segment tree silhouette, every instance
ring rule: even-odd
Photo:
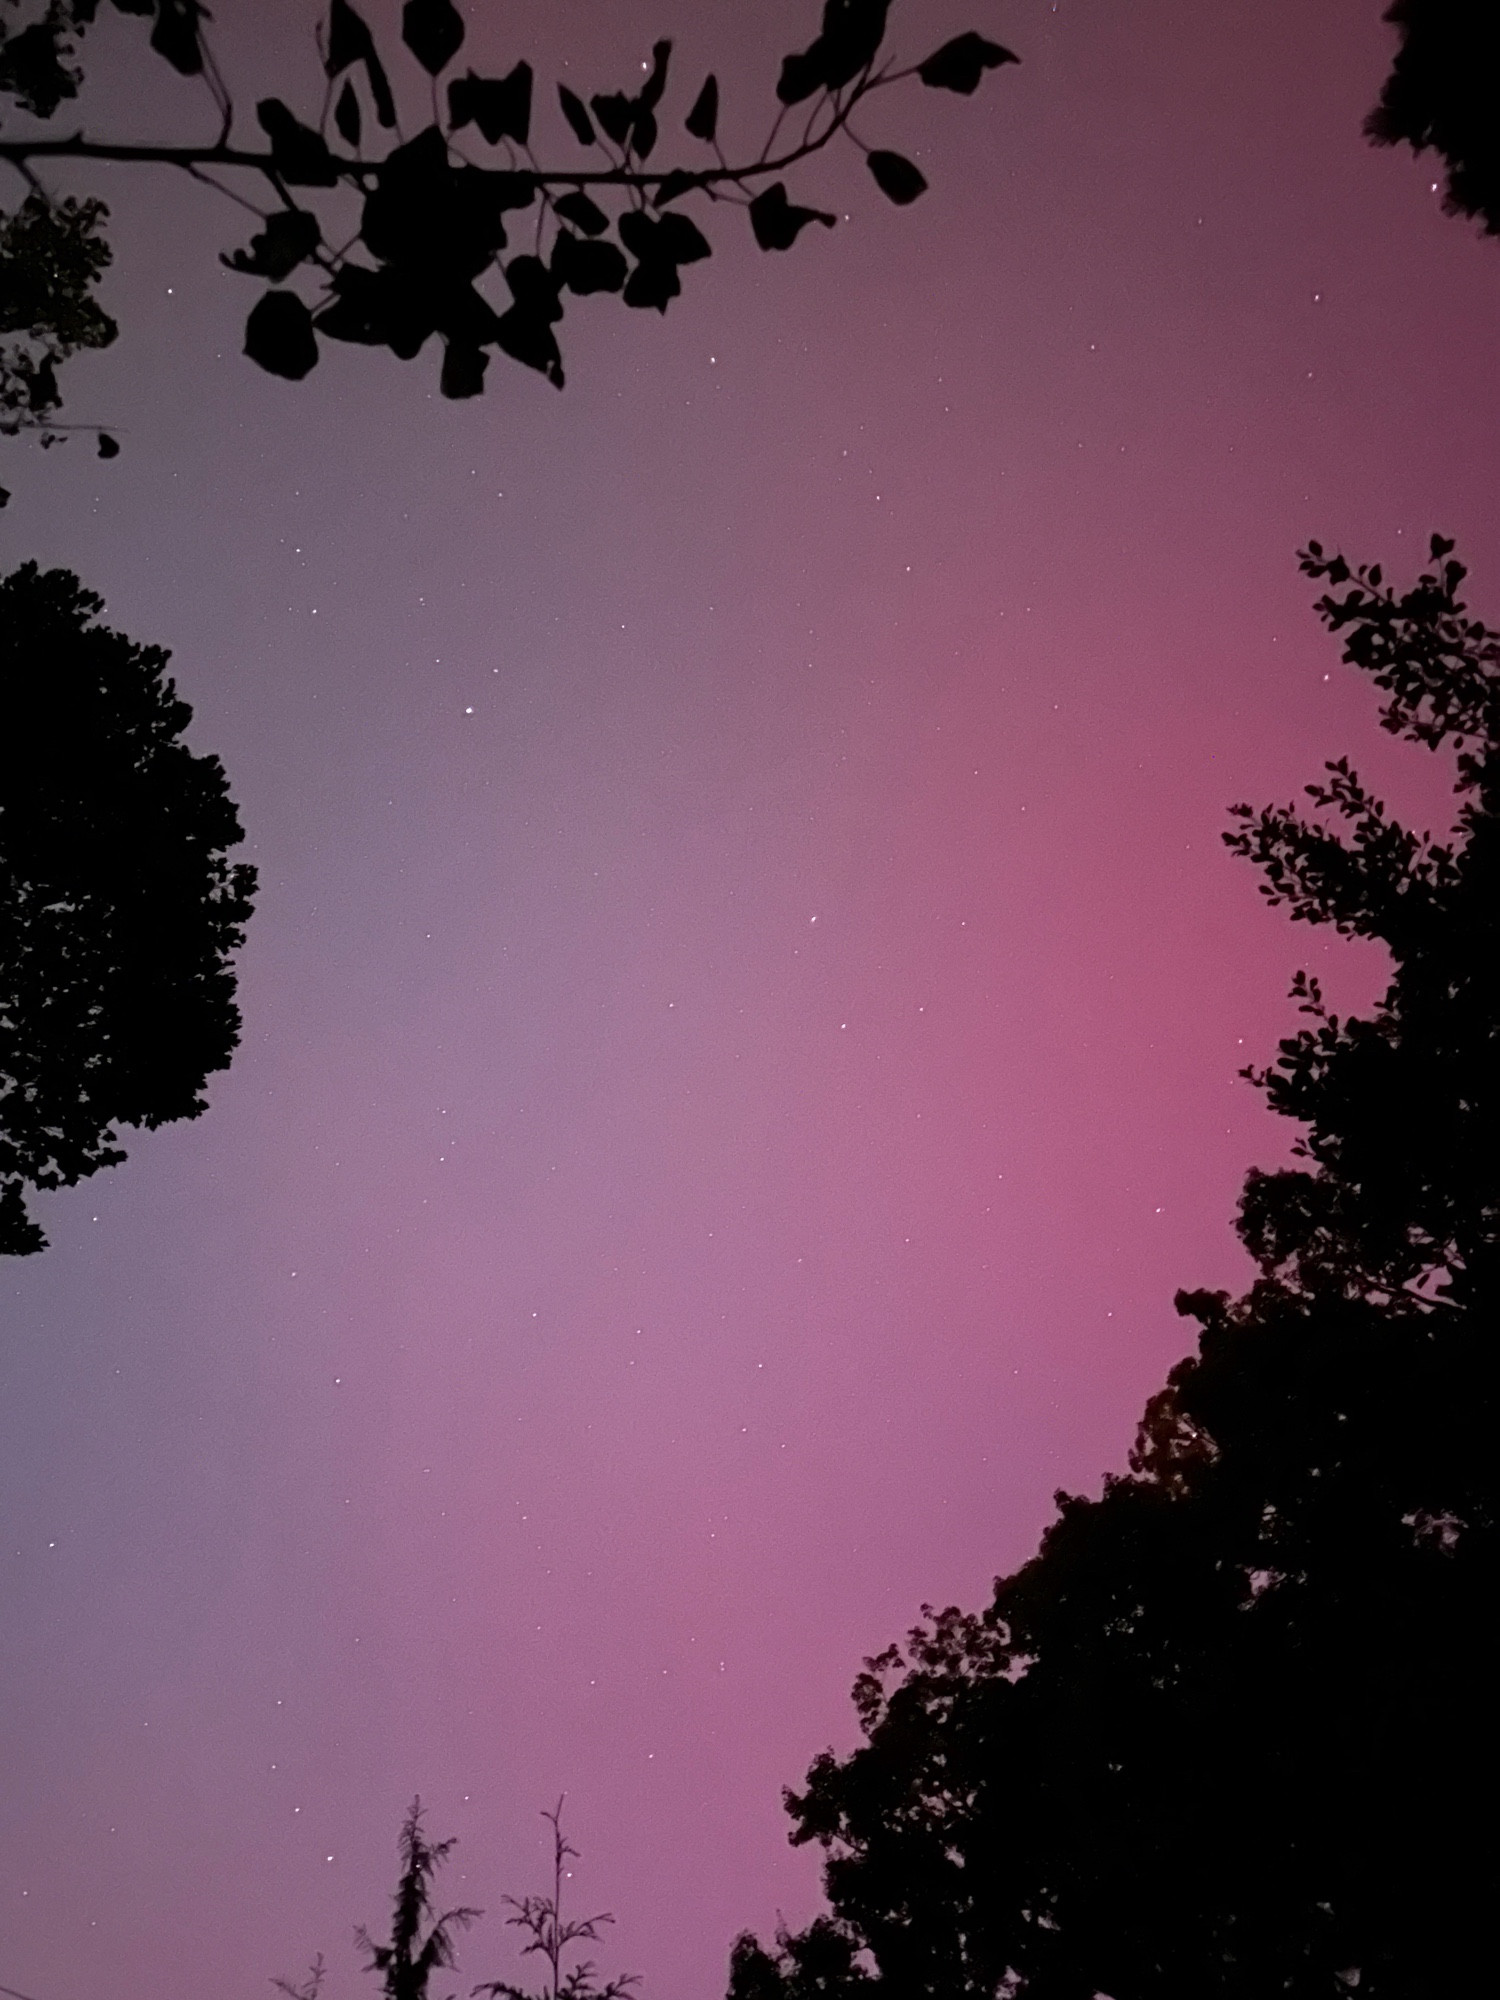
[[[402,1870],[394,1897],[389,1942],[377,1943],[363,1926],[355,1933],[358,1944],[370,1954],[367,1969],[379,1974],[384,2000],[425,2000],[432,1973],[455,1964],[455,1933],[468,1927],[482,1912],[462,1906],[435,1915],[431,1896],[435,1877],[456,1843],[453,1839],[433,1843],[425,1837],[421,1799],[415,1799],[403,1822],[398,1839]],[[283,1991],[300,2000],[286,1982],[277,1981]],[[321,1961],[314,1960],[314,1977],[321,1977]]]
[[[116,337],[117,326],[90,294],[111,256],[98,231],[104,208],[100,201],[51,201],[33,192],[12,215],[0,215],[0,423],[0,434],[14,435],[22,429],[42,425],[60,404],[56,371],[75,351],[106,346]],[[113,457],[118,447],[101,432],[101,453]]]
[[[1383,941],[1394,963],[1390,987],[1368,1018],[1339,1019],[1305,973],[1292,986],[1307,1023],[1252,1080],[1303,1130],[1294,1167],[1248,1177],[1237,1225],[1262,1274],[1246,1295],[1182,1293],[1177,1308],[1201,1324],[1199,1347],[1146,1408],[1127,1476],[1108,1479],[1099,1501],[1064,1495],[1038,1552],[978,1613],[929,1609],[904,1643],[867,1662],[853,1692],[864,1743],[846,1758],[823,1754],[788,1803],[796,1841],[822,1844],[831,1914],[770,1946],[742,1937],[730,1965],[732,2000],[809,2000],[878,1985],[892,1996],[1029,1996],[1029,2000],[1204,2000],[1275,1993],[1431,2000],[1481,1988],[1491,1970],[1497,1520],[1494,1450],[1500,941],[1500,637],[1466,613],[1451,543],[1434,537],[1431,568],[1405,594],[1310,544],[1302,569],[1327,585],[1319,615],[1384,695],[1383,724],[1404,740],[1454,755],[1459,812],[1454,837],[1439,843],[1401,827],[1341,760],[1308,792],[1318,814],[1238,808],[1228,844],[1262,869],[1265,893],[1296,919]]]
[[[102,261],[99,202],[67,213],[46,194],[39,174],[50,161],[162,163],[218,187],[258,216],[261,228],[222,261],[266,286],[248,315],[245,350],[264,369],[296,381],[312,371],[325,341],[381,346],[409,360],[436,334],[442,344],[441,393],[458,399],[481,393],[492,350],[564,384],[557,332],[567,298],[616,293],[628,307],[664,311],[681,290],[680,271],[712,254],[700,224],[713,206],[741,206],[761,250],[787,251],[809,224],[834,227],[836,216],[792,201],[783,175],[839,138],[859,148],[881,193],[903,207],[925,192],[925,177],[905,156],[868,144],[852,121],[876,93],[913,76],[932,89],[970,96],[988,71],[1018,58],[974,31],[901,68],[882,56],[891,0],[826,0],[819,34],[781,64],[774,121],[760,150],[731,159],[719,144],[720,83],[708,74],[680,119],[687,149],[669,163],[658,157],[673,45],[658,39],[639,87],[581,96],[559,84],[557,109],[579,158],[546,165],[533,148],[533,69],[523,60],[498,77],[455,68],[467,31],[453,0],[405,0],[401,30],[419,129],[407,134],[388,56],[351,0],[333,0],[318,35],[319,77],[301,96],[321,106],[308,124],[279,96],[256,104],[257,141],[249,143],[205,31],[209,10],[198,0],[112,0],[117,12],[150,18],[152,48],[180,74],[200,79],[215,108],[215,137],[121,144],[51,127],[80,86],[79,49],[98,14],[98,0],[40,0],[24,28],[0,26],[0,86],[34,129],[0,131],[0,153],[31,187],[25,227],[13,217],[0,235],[0,276],[36,257],[42,231],[67,236],[73,254],[63,295],[76,321]],[[26,324],[0,328],[27,337],[0,354],[0,424],[58,438],[56,364],[67,355],[49,292]],[[96,345],[105,324],[96,306],[88,327]],[[19,291],[29,298],[38,283],[23,271]]]
[[[226,858],[243,836],[218,758],[194,754],[180,739],[192,716],[165,673],[170,655],[95,623],[103,604],[69,573],[29,563],[0,579],[0,1254],[25,1254],[45,1248],[45,1236],[25,1212],[24,1191],[64,1187],[124,1158],[117,1125],[155,1126],[201,1113],[206,1076],[226,1066],[240,1037],[231,954],[242,943],[255,883],[254,869]]]
[[[1447,167],[1444,211],[1480,220],[1487,234],[1500,234],[1500,15],[1489,0],[1395,0],[1383,18],[1400,29],[1401,45],[1379,103],[1366,122],[1366,134],[1380,145],[1409,144],[1417,154],[1435,148]]]
[[[553,1832],[553,1885],[551,1895],[503,1899],[512,1912],[505,1922],[520,1929],[530,1940],[522,1948],[523,1955],[541,1955],[548,1969],[548,1978],[537,1992],[505,1981],[490,1981],[473,1989],[474,1995],[488,1995],[493,2000],[622,2000],[638,1982],[637,1974],[621,1974],[600,1985],[592,1961],[584,1960],[564,1970],[564,1960],[577,1944],[599,1940],[600,1927],[615,1922],[609,1911],[579,1919],[563,1917],[563,1899],[568,1860],[578,1858],[578,1853],[561,1831],[562,1797],[553,1809],[542,1812]]]
[[[386,2000],[426,2000],[433,1973],[454,1967],[456,1935],[483,1914],[479,1909],[460,1907],[435,1915],[432,1885],[457,1841],[431,1842],[424,1833],[421,1800],[416,1799],[406,1815],[399,1836],[401,1872],[394,1898],[389,1942],[379,1943],[361,1926],[355,1940],[369,1956],[366,1969],[379,1975]],[[598,1941],[601,1927],[615,1921],[608,1911],[580,1919],[564,1917],[563,1907],[567,1862],[579,1856],[561,1830],[562,1798],[542,1815],[552,1829],[553,1882],[551,1895],[503,1898],[512,1913],[505,1921],[527,1934],[523,1955],[540,1954],[548,1967],[548,1978],[537,1992],[501,1980],[473,1987],[473,2000],[484,1994],[495,2000],[624,2000],[639,1980],[631,1973],[599,1983],[591,1961],[564,1965],[580,1943]],[[320,1953],[301,1983],[278,1977],[271,1982],[289,2000],[318,2000],[326,1970]]]

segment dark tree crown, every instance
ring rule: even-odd
[[[169,656],[96,623],[103,604],[67,572],[27,564],[0,580],[0,1182],[0,1254],[22,1254],[44,1248],[43,1232],[25,1215],[24,1190],[63,1187],[123,1158],[117,1126],[153,1127],[202,1112],[206,1077],[227,1064],[240,1036],[231,955],[242,942],[255,884],[254,869],[227,859],[243,836],[218,758],[193,753],[181,740],[192,714],[166,674]]]
[[[1379,102],[1366,121],[1366,135],[1381,145],[1407,144],[1419,155],[1430,149],[1437,151],[1446,168],[1444,211],[1478,220],[1487,234],[1500,234],[1500,14],[1490,0],[1395,0],[1384,18],[1398,28],[1402,41]]]
[[[1487,1817],[1495,1776],[1493,1605],[1500,1558],[1493,1442],[1496,1411],[1496,1152],[1500,969],[1495,932],[1500,746],[1496,635],[1466,613],[1451,543],[1434,538],[1431,569],[1405,594],[1310,544],[1302,568],[1329,587],[1318,612],[1385,696],[1384,723],[1407,740],[1454,754],[1458,828],[1442,843],[1408,833],[1339,761],[1310,793],[1318,816],[1239,807],[1229,845],[1262,868],[1267,893],[1297,918],[1385,941],[1395,972],[1369,1019],[1336,1020],[1305,973],[1292,989],[1311,1022],[1255,1080],[1304,1133],[1296,1172],[1249,1176],[1238,1225],[1263,1274],[1247,1294],[1180,1293],[1177,1308],[1200,1323],[1200,1343],[1147,1406],[1129,1466],[1096,1501],[1063,1494],[1039,1550],[978,1613],[928,1608],[905,1642],[868,1661],[853,1690],[863,1744],[846,1758],[825,1752],[786,1799],[795,1840],[822,1846],[830,1915],[767,1946],[741,1938],[730,1965],[731,2000],[860,2000],[871,1985],[898,2000],[1249,2000],[1275,1992],[1302,2000],[1445,2000],[1488,1979],[1495,1839]]]

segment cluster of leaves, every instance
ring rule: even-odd
[[[1446,165],[1445,212],[1479,220],[1487,234],[1500,234],[1500,14],[1485,0],[1395,0],[1384,17],[1400,30],[1401,45],[1377,106],[1366,121],[1366,134],[1379,145],[1409,144],[1417,154],[1435,149]]]
[[[1305,824],[1290,806],[1254,812],[1241,805],[1228,844],[1262,869],[1264,894],[1293,917],[1382,942],[1395,960],[1395,979],[1381,1007],[1368,1019],[1341,1020],[1326,1008],[1316,980],[1300,974],[1292,992],[1312,1024],[1284,1043],[1268,1071],[1247,1071],[1276,1110],[1305,1126],[1297,1148],[1309,1166],[1249,1176],[1240,1208],[1240,1233],[1265,1272],[1305,1294],[1388,1299],[1409,1291],[1470,1305],[1493,1284],[1493,1247],[1500,1210],[1493,1141],[1499,1054],[1494,1017],[1494,965],[1499,962],[1496,832],[1500,819],[1500,636],[1470,616],[1457,594],[1466,573],[1446,539],[1432,538],[1432,567],[1404,594],[1385,585],[1379,565],[1355,570],[1314,543],[1301,556],[1304,573],[1336,586],[1317,605],[1325,625],[1344,639],[1344,659],[1365,671],[1385,695],[1382,725],[1405,740],[1456,755],[1457,839],[1439,843],[1394,821],[1343,759],[1327,765],[1328,781],[1307,790],[1328,819]]]
[[[26,0],[0,0],[12,15],[29,10],[32,16],[19,26],[0,19],[0,94],[12,97],[20,109],[36,119],[51,119],[62,103],[76,99],[82,79],[77,44],[98,17],[99,0],[44,0],[39,9],[27,10]],[[151,20],[150,46],[184,76],[200,75],[206,66],[201,27],[209,12],[200,0],[110,0],[115,12]]]
[[[253,173],[272,198],[249,245],[223,259],[230,268],[271,282],[248,316],[245,352],[269,372],[299,381],[316,365],[325,340],[380,346],[408,360],[436,336],[442,345],[441,390],[454,399],[480,394],[493,351],[564,383],[558,331],[567,299],[614,293],[629,307],[663,312],[682,289],[681,271],[712,254],[700,221],[712,203],[743,207],[762,250],[787,251],[809,225],[834,226],[834,215],[791,200],[784,173],[840,136],[861,148],[877,186],[897,205],[912,203],[927,187],[920,170],[901,154],[864,145],[850,116],[876,91],[913,75],[930,88],[970,96],[988,71],[1017,58],[974,31],[954,38],[919,63],[899,70],[881,58],[891,0],[826,0],[819,35],[782,64],[777,119],[761,152],[736,165],[720,148],[718,78],[706,77],[681,121],[692,154],[671,167],[658,161],[672,44],[658,40],[639,88],[582,96],[559,85],[561,119],[585,157],[574,166],[544,166],[532,148],[534,75],[523,60],[498,77],[455,68],[467,31],[453,0],[405,0],[400,19],[403,49],[424,74],[433,120],[404,138],[389,67],[369,25],[350,0],[333,0],[320,37],[324,101],[317,123],[306,123],[278,96],[257,103],[260,149],[233,144],[235,111],[204,38],[205,9],[195,0],[113,0],[122,11],[152,16],[152,45],[181,73],[204,78],[222,112],[220,139],[212,146],[112,146],[80,137],[0,136],[0,154],[32,176],[46,158],[156,160],[204,177]],[[96,0],[51,0],[43,16],[0,46],[0,87],[42,120],[77,91],[76,39],[96,15]],[[695,196],[703,206],[697,221],[682,206]]]
[[[16,160],[30,187],[19,210],[0,213],[0,436],[38,429],[44,447],[62,442],[71,427],[56,423],[61,401],[56,369],[78,350],[110,345],[119,329],[91,294],[112,256],[100,230],[109,213],[102,200],[50,197],[22,157]],[[46,121],[77,96],[82,79],[77,44],[97,18],[99,0],[46,0],[37,8],[22,0],[0,0],[0,95],[28,117]],[[152,18],[151,46],[183,73],[197,74],[203,65],[198,30],[203,11],[197,0],[111,0],[116,12]],[[119,455],[114,437],[96,431],[100,457]],[[0,506],[10,497],[0,489]]]
[[[0,434],[14,435],[23,428],[44,427],[61,405],[56,375],[57,366],[81,349],[106,347],[117,335],[115,323],[90,294],[111,255],[98,230],[107,210],[98,199],[51,202],[34,193],[12,214],[0,214]],[[104,456],[114,456],[117,446],[103,434],[99,445]],[[53,434],[43,429],[44,442]]]
[[[305,126],[277,99],[257,108],[285,189],[352,186],[362,199],[358,231],[348,248],[332,251],[315,216],[292,195],[233,266],[275,281],[249,316],[246,351],[268,370],[298,380],[317,363],[319,337],[381,346],[409,359],[435,334],[443,342],[442,393],[453,398],[481,393],[492,348],[562,384],[565,372],[556,331],[568,297],[617,293],[628,307],[664,311],[682,289],[681,270],[712,255],[706,234],[679,205],[691,195],[746,205],[757,242],[766,250],[787,250],[810,222],[832,227],[833,215],[792,203],[779,171],[845,132],[854,105],[893,76],[875,68],[884,35],[887,0],[828,0],[822,35],[782,68],[782,112],[816,94],[815,109],[800,139],[777,157],[773,138],[754,163],[731,168],[718,145],[719,85],[710,74],[683,119],[685,131],[710,157],[696,167],[654,167],[672,50],[659,40],[639,89],[581,96],[560,84],[558,108],[588,163],[574,171],[542,169],[531,147],[534,73],[523,61],[501,76],[450,73],[465,42],[464,22],[450,0],[406,0],[402,41],[434,84],[434,103],[447,113],[375,163],[334,156],[325,130]],[[347,0],[334,0],[324,47],[332,124],[345,144],[358,150],[367,131],[366,101],[378,127],[395,125],[395,105],[386,67],[367,24]],[[971,34],[952,43],[917,71],[942,89],[973,91],[985,69],[1015,59],[997,45]],[[916,167],[893,153],[874,151],[870,169],[891,200],[908,203],[926,186]],[[281,282],[300,265],[320,273],[325,296],[311,304]],[[504,164],[479,164],[465,151],[478,141]],[[498,307],[479,285],[494,274],[505,284]],[[518,226],[526,246],[511,254],[509,231]],[[613,213],[594,197],[608,191],[619,198]]]
[[[426,1836],[420,1799],[414,1801],[402,1824],[398,1841],[401,1871],[394,1897],[389,1940],[379,1943],[361,1926],[355,1940],[368,1955],[367,1970],[378,1975],[385,2000],[426,2000],[434,1973],[455,1966],[457,1935],[484,1913],[463,1905],[438,1914],[433,1897],[435,1878],[456,1844],[452,1838],[435,1843]],[[637,1983],[636,1975],[621,1975],[600,1985],[588,1960],[565,1968],[564,1961],[580,1942],[597,1942],[601,1927],[614,1921],[608,1912],[579,1920],[563,1916],[563,1888],[567,1861],[579,1855],[561,1830],[562,1799],[543,1815],[552,1830],[553,1884],[551,1895],[503,1899],[513,1913],[506,1921],[522,1929],[529,1939],[522,1954],[540,1954],[547,1963],[550,1978],[538,1994],[504,1981],[490,1981],[472,1989],[473,1996],[488,1995],[491,2000],[623,2000]],[[279,1978],[272,1982],[287,2000],[318,2000],[326,1970],[320,1954],[301,1983]]]
[[[1369,1020],[1336,1021],[1305,974],[1292,990],[1316,1022],[1255,1079],[1303,1132],[1304,1168],[1249,1178],[1238,1226],[1263,1275],[1246,1295],[1179,1294],[1201,1341],[1147,1408],[1126,1475],[1095,1501],[1065,1495],[1037,1554],[977,1613],[928,1610],[905,1644],[869,1661],[853,1692],[864,1741],[850,1757],[821,1756],[788,1802],[796,1840],[822,1844],[831,1914],[767,1947],[746,1936],[731,1961],[732,2000],[830,2000],[876,1986],[903,1999],[1206,2000],[1258,1993],[1433,2000],[1483,1984],[1490,1962],[1493,1609],[1500,1541],[1494,1456],[1500,1088],[1500,717],[1497,636],[1465,613],[1451,543],[1434,537],[1431,569],[1406,594],[1310,545],[1303,570],[1333,585],[1318,610],[1386,696],[1383,721],[1405,740],[1456,751],[1459,825],[1442,847],[1397,826],[1344,762],[1310,792],[1320,817],[1241,809],[1228,843],[1266,871],[1268,892],[1300,918],[1384,941],[1395,971]]]
[[[243,834],[218,759],[192,753],[180,739],[192,715],[165,674],[169,656],[94,622],[103,605],[69,573],[28,563],[0,580],[0,1192],[0,1254],[26,1254],[46,1247],[42,1231],[25,1213],[24,1190],[65,1187],[123,1158],[117,1125],[155,1126],[201,1113],[206,1076],[226,1066],[240,1036],[230,955],[241,943],[254,889],[254,870],[226,858]]]

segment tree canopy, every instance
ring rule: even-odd
[[[1248,1176],[1237,1226],[1262,1275],[1245,1295],[1179,1293],[1201,1341],[1146,1409],[1126,1476],[1109,1478],[1098,1501],[1064,1494],[1038,1552],[978,1613],[927,1610],[905,1642],[868,1661],[853,1691],[864,1743],[846,1758],[826,1752],[787,1800],[795,1841],[822,1844],[830,1914],[769,1946],[742,1937],[731,1962],[731,2000],[803,2000],[876,1989],[898,1996],[1131,2000],[1352,1993],[1429,2000],[1478,1989],[1490,1973],[1497,1520],[1494,1448],[1500,1038],[1500,636],[1467,614],[1451,543],[1434,537],[1431,568],[1405,593],[1311,544],[1301,565],[1327,586],[1318,612],[1384,696],[1383,724],[1403,740],[1453,755],[1459,818],[1448,841],[1409,832],[1340,759],[1308,793],[1318,813],[1239,807],[1228,844],[1262,870],[1264,892],[1295,919],[1383,941],[1394,965],[1389,989],[1368,1018],[1338,1018],[1305,973],[1291,989],[1307,1022],[1252,1079],[1302,1130],[1293,1167]]]
[[[682,289],[681,270],[713,254],[703,227],[714,209],[741,208],[762,251],[788,251],[808,226],[834,227],[835,215],[793,200],[784,175],[838,139],[858,148],[880,193],[900,207],[917,200],[928,183],[908,157],[867,143],[851,121],[876,93],[911,78],[942,92],[972,96],[987,71],[1019,60],[1011,51],[971,30],[902,65],[884,53],[891,0],[826,0],[818,33],[782,61],[768,134],[760,148],[731,159],[720,143],[720,83],[710,72],[666,121],[673,44],[659,38],[635,87],[582,95],[559,83],[556,123],[576,159],[544,160],[536,150],[533,68],[524,60],[497,76],[457,67],[468,29],[453,0],[404,0],[400,54],[384,48],[352,0],[333,0],[318,29],[315,66],[257,104],[252,138],[214,54],[202,0],[111,0],[116,11],[150,20],[150,46],[181,75],[201,80],[215,110],[217,137],[121,143],[51,127],[80,91],[81,55],[99,0],[0,0],[0,11],[30,13],[24,26],[0,24],[0,87],[27,128],[0,127],[0,153],[31,185],[27,208],[0,233],[0,268],[43,252],[57,275],[45,293],[28,277],[21,291],[37,303],[0,319],[0,331],[25,336],[0,349],[0,428],[38,427],[58,438],[56,365],[77,347],[108,339],[108,322],[88,294],[105,261],[102,203],[54,204],[39,177],[52,164],[97,161],[167,164],[219,188],[259,215],[261,227],[222,261],[262,286],[246,318],[245,353],[269,372],[297,381],[314,369],[328,341],[378,346],[411,360],[436,336],[442,347],[440,390],[453,399],[479,395],[494,351],[564,385],[558,329],[569,299],[614,293],[628,307],[663,312]]]
[[[45,1248],[44,1232],[26,1215],[25,1191],[64,1187],[124,1158],[117,1126],[153,1127],[202,1112],[206,1077],[227,1065],[240,1036],[231,953],[242,943],[255,885],[254,869],[227,857],[243,835],[219,759],[194,753],[181,740],[192,714],[165,673],[170,656],[95,622],[103,604],[70,573],[26,564],[0,580],[0,1254],[25,1254]]]
[[[1446,212],[1479,220],[1487,234],[1500,234],[1500,15],[1489,0],[1394,0],[1384,18],[1398,28],[1402,42],[1379,102],[1366,121],[1366,134],[1379,145],[1409,144],[1417,154],[1433,148],[1447,168],[1444,204]]]

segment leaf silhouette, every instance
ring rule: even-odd
[[[686,129],[690,135],[708,143],[715,141],[719,106],[719,89],[716,76],[710,73],[697,96],[685,122]]]
[[[914,201],[927,189],[928,183],[917,167],[902,155],[886,150],[874,150],[867,155],[867,165],[878,186],[894,204],[905,206]]]
[[[820,89],[838,90],[851,81],[874,59],[884,36],[890,0],[826,0],[821,33],[807,49],[784,59],[776,94],[787,106],[803,101]]]
[[[157,0],[156,19],[150,39],[150,46],[183,76],[195,76],[203,71],[203,54],[200,36],[200,21],[205,11],[199,0]]]
[[[625,284],[622,296],[626,306],[638,309],[655,309],[664,314],[671,299],[679,295],[682,289],[676,266],[666,261],[641,262],[631,272]]]
[[[970,30],[942,46],[918,67],[918,74],[924,85],[965,95],[973,95],[985,71],[1009,63],[1017,63],[1020,59],[1008,49]]]
[[[558,232],[552,251],[551,270],[557,282],[579,296],[620,291],[626,280],[627,267],[624,255],[614,243],[582,239],[566,229]]]
[[[395,125],[395,107],[388,80],[368,27],[347,0],[334,0],[330,14],[325,67],[329,76],[334,78],[355,63],[363,63],[379,122],[387,130]]]
[[[815,43],[809,50],[786,57],[783,62],[777,86],[777,97],[784,104],[790,106],[803,101],[825,86],[823,58],[820,45]]]
[[[281,99],[267,98],[257,104],[257,119],[270,139],[273,165],[284,181],[291,185],[336,186],[338,173],[326,143],[320,134],[298,121]]]
[[[757,243],[764,251],[789,249],[803,228],[814,221],[831,229],[837,220],[833,214],[789,203],[784,182],[777,182],[753,199],[749,206],[750,219]]]
[[[657,207],[664,207],[691,189],[703,185],[701,176],[682,170],[675,170],[665,175],[657,186],[654,198]]]
[[[489,357],[481,348],[451,341],[446,344],[440,378],[440,392],[446,398],[454,400],[470,398],[482,394]]]
[[[827,0],[819,42],[822,47],[826,84],[836,90],[849,82],[874,59],[884,38],[890,0]]]
[[[504,268],[504,274],[517,306],[550,324],[559,321],[563,315],[557,281],[538,257],[526,253],[513,259]]]
[[[406,0],[402,15],[402,39],[429,75],[436,76],[456,55],[465,38],[464,24],[451,0]]]
[[[345,264],[334,276],[332,302],[316,315],[314,324],[317,331],[330,338],[360,344],[387,345],[385,326],[387,297],[389,286],[387,275],[353,264]]]
[[[361,110],[352,82],[345,80],[335,105],[334,118],[336,128],[347,145],[357,150],[360,143],[362,128]]]
[[[591,237],[603,234],[608,226],[608,216],[583,190],[576,190],[557,199],[553,206],[557,214],[584,234]]]
[[[368,61],[375,52],[373,38],[367,24],[347,0],[332,0],[329,17],[325,68],[329,77],[336,77],[353,64]]]
[[[263,296],[250,313],[246,327],[244,349],[247,356],[266,371],[290,380],[302,380],[318,362],[318,350],[310,310],[293,292],[272,289]]]
[[[456,130],[474,122],[488,143],[495,145],[508,138],[523,146],[529,138],[533,83],[531,64],[521,61],[502,79],[481,78],[470,71],[465,78],[453,80],[448,91],[450,121]]]
[[[264,230],[253,237],[248,250],[235,251],[221,260],[227,267],[240,272],[266,277],[277,284],[315,251],[322,238],[317,218],[305,210],[288,209],[275,212],[267,219]]]
[[[711,254],[711,245],[689,217],[675,213],[661,215],[656,224],[657,238],[661,253],[677,266],[707,259]]]
[[[617,146],[624,147],[629,139],[637,112],[637,105],[622,93],[593,95],[590,101],[592,110],[599,127]]]
[[[585,146],[591,146],[596,143],[594,129],[587,110],[579,97],[565,85],[558,84],[559,101],[565,117],[579,143]]]
[[[519,303],[501,316],[496,333],[497,344],[513,359],[544,374],[560,389],[564,380],[560,351],[547,319],[526,311]]]
[[[637,100],[642,109],[652,113],[660,102],[665,88],[672,45],[671,41],[663,39],[653,45],[651,70]]]
[[[120,453],[120,447],[116,439],[108,433],[102,432],[98,435],[97,446],[97,454],[99,458],[107,460],[117,457]]]

